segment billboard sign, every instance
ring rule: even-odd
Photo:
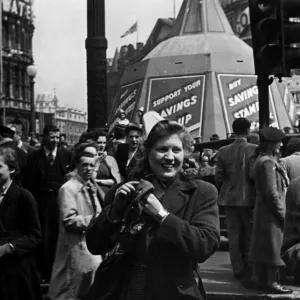
[[[199,135],[201,131],[203,115],[203,108],[205,85],[205,75],[190,75],[186,76],[167,77],[153,78],[149,79],[149,85],[147,105],[147,111],[157,111],[163,118],[173,120],[188,128],[191,131],[198,129]]]
[[[256,83],[257,77],[254,75],[223,74],[222,74],[218,74],[218,81],[220,92],[222,105],[226,123],[227,131],[231,133],[231,126],[234,120],[241,117],[246,118],[251,122],[251,130],[255,130],[259,128],[259,117],[258,88]],[[270,126],[278,127],[278,122],[274,103],[271,90],[269,86],[270,116]]]
[[[116,105],[114,107],[114,111],[112,112],[112,116],[110,120],[110,125],[109,132],[114,126],[118,120],[119,112],[122,108],[125,111],[127,119],[131,120],[140,91],[142,85],[142,81],[138,81],[127,85],[121,86],[119,93],[117,97]]]

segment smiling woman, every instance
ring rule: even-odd
[[[95,281],[86,300],[103,299],[103,295],[111,295],[107,299],[130,300],[128,299],[145,300],[186,299],[190,297],[194,299],[205,299],[205,292],[199,274],[197,264],[206,260],[215,252],[219,244],[219,227],[218,210],[216,202],[217,196],[217,190],[212,185],[198,180],[187,179],[181,171],[184,157],[190,150],[193,139],[184,127],[175,122],[161,119],[151,130],[144,144],[144,156],[139,165],[131,175],[130,181],[116,187],[109,191],[106,197],[106,206],[93,226],[88,229],[87,236],[87,245],[90,252],[94,254],[108,254],[96,273]],[[119,232],[123,238],[119,239]]]

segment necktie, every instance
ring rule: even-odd
[[[54,161],[54,157],[52,152],[51,151],[48,155],[48,160],[51,165],[52,165]]]

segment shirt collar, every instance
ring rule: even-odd
[[[51,152],[52,152],[54,159],[56,157],[57,151],[57,147],[52,151],[48,150],[45,146],[44,148],[44,152],[45,150],[46,158],[50,153]]]
[[[12,182],[12,180],[10,180],[10,181],[6,187],[5,187],[3,191],[0,190],[0,194],[3,198],[4,194],[5,196]]]

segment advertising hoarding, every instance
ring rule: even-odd
[[[173,120],[186,127],[191,131],[198,129],[198,134],[200,134],[202,125],[203,115],[203,108],[205,85],[205,75],[186,75],[188,76],[169,77],[151,78],[149,81],[149,87],[147,101],[147,111],[157,111],[163,118]]]
[[[124,110],[126,114],[126,118],[130,120],[132,117],[135,108],[136,102],[139,96],[141,87],[142,85],[142,81],[138,81],[127,85],[121,86],[114,109],[111,120],[110,121],[110,126],[109,131],[112,129],[118,120],[119,111],[122,109]]]
[[[257,130],[259,127],[259,117],[258,88],[256,83],[257,77],[253,75],[225,74],[218,74],[218,81],[220,92],[222,105],[225,117],[226,126],[228,132],[232,132],[231,126],[234,120],[241,117],[246,118],[251,122],[251,130]],[[270,86],[269,89],[270,115],[270,126],[278,127],[278,121],[274,103]]]

